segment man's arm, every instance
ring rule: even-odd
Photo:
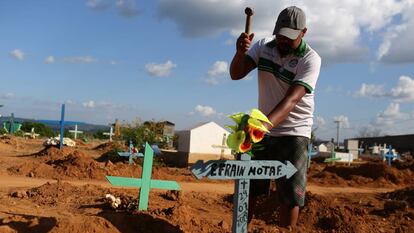
[[[268,117],[269,119],[272,123],[275,128],[278,124],[279,124],[286,119],[289,114],[294,108],[296,105],[306,93],[306,90],[304,86],[300,85],[292,85],[288,90],[285,96],[281,102],[277,105],[275,107],[269,114]],[[266,125],[269,130],[273,127],[268,124]]]
[[[248,35],[246,33],[242,33],[238,39],[237,38],[236,47],[236,52],[232,60],[230,67],[230,75],[233,81],[234,80],[238,80],[243,78],[252,70],[256,67],[256,64],[251,60],[246,57],[246,54],[250,47],[251,42],[254,36],[254,34]]]

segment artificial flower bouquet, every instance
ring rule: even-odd
[[[262,146],[258,143],[265,137],[265,133],[269,132],[267,128],[262,124],[265,122],[273,126],[273,125],[269,120],[260,110],[256,109],[252,109],[250,115],[245,113],[236,113],[229,116],[237,125],[231,126],[225,126],[233,132],[227,137],[227,146],[237,155],[244,153],[246,153],[252,156],[254,155],[253,151],[262,149]]]

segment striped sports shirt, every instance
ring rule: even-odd
[[[273,109],[284,97],[288,89],[292,85],[300,85],[304,86],[306,90],[306,94],[297,104],[285,120],[271,130],[270,136],[285,136],[289,135],[296,136],[304,136],[310,138],[313,121],[314,103],[314,91],[319,75],[321,63],[321,58],[311,47],[302,40],[300,45],[293,53],[283,57],[280,56],[276,47],[276,41],[274,36],[259,40],[249,50],[247,55],[256,65],[258,69],[258,78],[259,108],[264,114],[268,115]]]

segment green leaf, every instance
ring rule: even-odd
[[[273,126],[273,125],[269,120],[266,115],[263,114],[260,110],[256,109],[252,109],[250,114],[251,118],[253,118],[267,123]]]
[[[238,127],[236,126],[225,125],[225,127],[229,129],[233,132],[236,132]]]
[[[270,132],[269,131],[262,123],[262,122],[254,118],[250,118],[248,121],[249,128],[250,127],[266,132]]]
[[[243,116],[246,114],[244,113],[243,113],[239,112],[241,113],[237,113],[227,116],[230,118],[237,124],[240,124]]]
[[[237,131],[237,132],[230,134],[227,139],[227,146],[233,150],[237,152],[238,152],[240,146],[243,142],[245,140],[246,136],[244,131]]]

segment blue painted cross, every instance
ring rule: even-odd
[[[205,176],[211,179],[235,179],[235,187],[233,203],[233,216],[232,233],[247,233],[248,213],[248,207],[249,193],[250,179],[278,179],[284,177],[289,178],[296,173],[297,169],[287,160],[285,164],[279,161],[256,160],[250,161],[250,156],[247,154],[241,154],[241,161],[235,160],[211,160],[204,163],[200,160],[195,163],[191,168],[193,175],[200,179]]]
[[[309,169],[312,157],[318,154],[318,152],[314,150],[313,149],[313,145],[314,144],[310,143],[308,145],[308,169]]]
[[[398,157],[398,155],[395,155],[392,150],[392,146],[390,145],[389,144],[389,148],[386,154],[384,154],[384,160],[385,158],[388,162],[388,165],[391,166],[392,160],[396,157]]]
[[[65,108],[65,104],[62,104],[61,111],[60,129],[60,149],[64,148],[63,147],[63,143],[64,131],[64,124]]]
[[[151,179],[153,159],[154,152],[150,145],[146,143],[145,147],[143,167],[142,170],[141,178],[130,178],[124,177],[106,176],[107,179],[113,186],[126,187],[140,188],[138,210],[147,210],[148,206],[149,192],[151,188],[173,190],[179,190],[181,189],[178,183],[174,181],[158,180]]]
[[[131,140],[129,142],[129,151],[127,152],[118,152],[118,155],[122,157],[129,157],[129,164],[132,164],[133,162],[133,158],[136,157],[141,157],[145,156],[141,153],[135,152],[133,150],[134,147]]]

